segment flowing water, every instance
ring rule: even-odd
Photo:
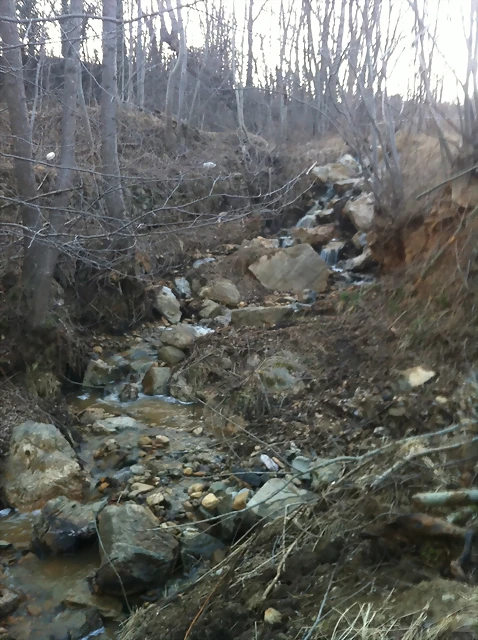
[[[33,527],[39,512],[22,514],[6,509],[0,512],[0,535],[3,566],[3,586],[24,594],[26,600],[8,619],[9,632],[18,640],[69,640],[68,631],[72,616],[81,615],[81,606],[91,606],[102,612],[104,622],[82,637],[114,638],[119,620],[109,619],[108,613],[118,619],[118,612],[124,611],[123,603],[108,597],[102,598],[91,594],[86,579],[93,574],[100,564],[99,548],[93,546],[69,556],[53,556],[40,559],[28,551]],[[116,392],[103,398],[93,394],[75,395],[68,398],[72,411],[77,414],[92,408],[101,409],[111,416],[129,416],[140,422],[139,428],[121,430],[111,435],[88,433],[77,454],[91,474],[91,491],[86,500],[99,498],[96,488],[99,478],[114,473],[114,469],[108,467],[108,461],[95,459],[94,453],[109,438],[114,438],[120,446],[127,446],[135,452],[139,436],[166,435],[170,441],[169,447],[161,452],[161,461],[165,468],[178,469],[178,478],[167,486],[170,502],[181,504],[185,499],[187,489],[197,478],[186,478],[180,473],[182,456],[186,453],[214,450],[215,440],[207,434],[193,435],[191,430],[203,424],[200,408],[194,405],[181,403],[168,397],[140,396],[136,401],[121,403]],[[80,635],[74,635],[75,640],[80,640]],[[8,542],[13,548],[7,549]]]

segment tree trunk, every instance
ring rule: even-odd
[[[16,16],[14,0],[0,0],[0,13],[11,20],[0,20],[0,34],[4,47],[3,54],[6,65],[4,80],[4,92],[10,118],[10,128],[13,139],[14,169],[19,198],[24,202],[20,207],[24,228],[24,254],[22,280],[27,320],[30,327],[39,327],[44,324],[47,316],[48,301],[51,284],[51,275],[48,269],[48,246],[42,234],[44,218],[40,209],[35,203],[37,194],[32,156],[32,134],[28,116],[22,70],[22,61],[19,34],[15,20]]]
[[[115,22],[117,11],[117,0],[103,0],[103,61],[101,107],[101,156],[103,169],[104,197],[107,213],[106,225],[110,233],[118,232],[125,218],[125,204],[123,195],[117,146],[117,117],[118,91],[116,74],[117,68],[117,26]],[[117,236],[114,240],[112,247],[119,248],[124,245]]]
[[[145,55],[143,37],[143,14],[141,0],[137,0],[137,5],[138,27],[136,43],[136,68],[137,90],[137,105],[140,109],[144,108],[145,90]]]

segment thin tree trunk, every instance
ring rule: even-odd
[[[143,14],[141,0],[137,0],[137,5],[138,27],[136,45],[136,73],[137,95],[137,105],[140,109],[144,108],[145,90],[145,56],[143,38]]]
[[[6,65],[4,80],[4,93],[10,117],[10,128],[13,139],[14,169],[19,197],[23,202],[20,207],[24,228],[24,254],[22,280],[26,310],[26,321],[32,327],[41,327],[46,321],[48,305],[48,296],[51,285],[51,277],[46,268],[47,245],[41,234],[43,227],[44,218],[39,207],[34,203],[37,194],[32,157],[32,135],[28,115],[22,69],[22,60],[18,28],[15,21],[16,15],[14,0],[0,0],[0,14],[10,20],[0,20],[0,34],[4,47],[3,55]]]
[[[107,212],[106,224],[111,233],[117,231],[125,217],[125,204],[122,190],[117,145],[117,117],[118,91],[116,74],[117,70],[117,26],[115,22],[117,7],[116,0],[103,0],[103,62],[101,108],[101,122],[102,128],[101,137],[101,155],[103,168],[104,196]],[[116,237],[112,246],[120,248],[123,244]]]

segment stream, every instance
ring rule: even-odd
[[[87,580],[100,565],[100,556],[97,544],[65,556],[51,555],[40,559],[30,551],[33,527],[41,512],[21,513],[5,508],[0,514],[0,549],[2,553],[4,586],[24,595],[24,601],[7,620],[10,636],[18,640],[85,640],[90,637],[113,638],[120,622],[126,615],[124,603],[112,597],[95,595],[89,591]],[[208,459],[214,458],[215,439],[204,433],[200,407],[183,403],[169,397],[139,395],[137,400],[121,403],[116,389],[106,395],[87,393],[71,395],[67,398],[71,411],[80,417],[87,411],[96,411],[107,426],[109,418],[126,417],[133,419],[134,427],[112,430],[112,435],[86,428],[82,431],[83,440],[77,452],[79,458],[90,475],[91,483],[86,502],[104,497],[98,488],[104,478],[119,478],[142,473],[141,456],[138,440],[163,436],[169,439],[169,446],[156,454],[158,475],[154,482],[163,488],[170,506],[167,519],[184,520],[182,505],[187,498],[187,488],[198,481],[198,475],[206,475],[203,471],[189,477],[183,474],[184,460],[203,455]],[[98,456],[98,452],[113,437],[119,450],[128,450],[133,465],[117,468],[115,455]],[[90,629],[86,624],[87,634],[80,632],[92,607],[101,613],[103,622]],[[180,572],[168,582],[168,589],[173,590],[189,578]],[[131,598],[130,604],[140,605],[145,600]]]

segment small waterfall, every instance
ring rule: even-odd
[[[312,213],[314,214],[308,214],[306,215],[297,222],[296,227],[298,228],[302,228],[309,229],[313,228],[318,225],[317,224],[316,217],[316,213]]]
[[[333,241],[328,244],[321,249],[320,257],[331,267],[336,266],[340,258],[343,249],[346,243],[339,241]]]

